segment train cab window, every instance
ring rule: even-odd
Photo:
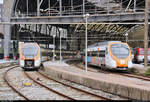
[[[127,58],[129,55],[129,49],[127,45],[121,44],[115,44],[111,45],[111,50],[112,54],[119,58]]]

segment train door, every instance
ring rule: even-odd
[[[98,66],[101,66],[101,62],[100,55],[100,51],[98,51],[98,56],[97,60]]]
[[[106,46],[105,55],[105,62],[107,63],[109,60],[108,48]]]
[[[100,57],[101,64],[104,66],[105,64],[105,50],[101,50],[99,55]]]
[[[87,57],[87,62],[90,63],[91,63],[91,51],[89,51]]]

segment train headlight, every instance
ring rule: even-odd
[[[35,67],[39,67],[41,63],[41,61],[40,57],[34,61],[36,62],[34,63]]]
[[[25,63],[24,64],[24,60],[20,60],[19,64],[20,62],[20,67],[24,67]]]
[[[132,68],[133,64],[131,60],[129,61],[128,62],[128,68]]]

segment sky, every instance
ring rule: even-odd
[[[0,4],[4,3],[3,2],[3,0],[0,0]]]

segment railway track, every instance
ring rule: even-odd
[[[135,78],[140,79],[146,81],[150,81],[150,77],[148,77],[144,76],[131,73],[130,74],[126,73],[122,73],[114,72],[106,71],[100,68],[101,69],[96,69],[96,68],[89,66],[91,67],[87,67],[89,68],[88,71],[99,73],[100,71],[100,73],[111,74],[117,74],[123,76]],[[77,66],[79,68],[83,70],[84,68],[81,66],[76,64],[75,66]],[[93,68],[94,68],[94,69],[93,70]]]
[[[1,69],[6,69],[6,71],[4,71],[4,75],[2,77],[4,78],[2,78],[5,82],[12,90],[14,92],[18,94],[20,94],[18,95],[22,97],[26,100],[31,100],[23,94],[21,93],[23,92],[21,92],[12,84],[7,75],[9,71],[10,71],[15,68],[19,68],[19,66],[17,62],[12,62],[14,63],[10,62],[12,63],[7,63],[1,64],[0,69],[3,70]],[[48,60],[44,60],[43,62],[47,61]]]
[[[101,96],[94,94],[84,90],[79,89],[64,83],[53,79],[49,77],[48,77],[45,75],[39,72],[35,72],[34,74],[36,73],[37,76],[41,76],[40,78],[44,79],[41,81],[46,80],[48,80],[55,85],[57,85],[57,88],[57,89],[54,88],[55,89],[50,88],[50,86],[47,86],[40,81],[37,81],[35,78],[37,77],[33,76],[32,77],[33,73],[31,74],[30,72],[30,74],[25,72],[28,77],[30,77],[30,79],[35,80],[33,81],[39,84],[43,84],[41,85],[48,89],[52,90],[53,92],[57,92],[57,94],[65,96],[67,99],[68,97],[72,100],[76,100],[80,99],[79,100],[83,98],[80,96],[79,96],[80,94],[82,95],[86,95],[84,96],[86,100],[87,99],[88,99],[89,96],[91,98],[89,99],[104,100],[111,100],[111,99]],[[79,98],[78,99],[74,93],[78,94],[79,97]],[[61,90],[57,90],[59,88],[61,88],[62,92],[59,91]],[[65,90],[69,90],[67,91],[65,93]],[[67,92],[70,91],[69,93]],[[72,94],[74,95],[69,95]]]
[[[48,90],[53,92],[61,96],[70,100],[76,100],[72,98],[59,92],[54,90],[51,88],[50,88],[43,84],[39,82],[33,78],[26,72],[23,73],[28,77],[28,78],[32,80],[39,85],[47,89]]]
[[[11,79],[9,79],[8,74],[9,72],[16,68],[20,68],[18,67],[20,66],[16,65],[14,66],[13,66],[6,71],[4,75],[4,79],[8,85],[10,87],[18,94],[26,100],[31,100],[31,98],[29,98],[16,87],[18,86],[15,86],[12,82],[11,84]],[[43,84],[41,84],[41,83],[37,81],[29,75],[28,76],[28,72],[24,72],[25,75],[31,80],[42,87],[46,88],[46,89],[55,93],[66,98],[70,100],[75,100],[77,99],[73,98],[61,93],[61,92],[56,91],[48,87]],[[110,99],[100,96],[87,92],[83,90],[78,89],[63,83],[59,82],[55,80],[52,81],[54,81],[65,86],[81,92],[83,92],[87,94],[89,94],[94,97],[96,97],[100,99],[106,100],[110,100]],[[48,77],[42,74],[43,73],[35,72],[41,75],[42,76],[47,79],[51,80],[53,80]]]
[[[26,93],[22,92],[18,86],[14,84],[12,84],[14,83],[10,81],[13,81],[9,78],[8,73],[14,69],[16,68],[20,68],[17,66],[13,66],[13,67],[8,69],[5,73],[4,75],[4,79],[8,85],[10,87],[18,94],[26,100],[32,100],[32,98],[29,98],[29,97]],[[34,82],[36,83],[34,84],[36,84],[41,87],[44,88],[42,87],[46,88],[46,90],[55,93],[53,94],[57,94],[61,96],[62,97],[64,97],[64,99],[74,100],[75,99],[66,96],[62,94],[52,90],[45,86],[37,82],[34,81],[36,80],[33,80],[29,77],[27,75],[27,79],[28,78]],[[26,75],[25,72],[24,74]]]
[[[17,67],[18,68],[17,64],[16,66],[12,66],[14,67],[8,69],[4,74],[4,79],[8,85],[10,87],[17,93],[26,100],[29,100],[29,98],[28,98],[23,94],[21,93],[23,92],[21,92],[16,88],[15,87],[10,81],[7,75],[8,73],[8,72]]]
[[[108,98],[94,94],[84,90],[80,89],[64,83],[62,82],[60,82],[56,80],[52,79],[49,77],[48,77],[45,75],[39,72],[34,72],[40,75],[45,78],[45,79],[50,80],[56,83],[56,85],[59,84],[64,85],[62,86],[67,87],[71,89],[71,90],[75,90],[79,93],[83,93],[87,95],[88,96],[94,97],[97,101],[97,99],[100,100],[110,100],[112,99]],[[27,72],[21,72],[24,73],[28,78],[29,79],[33,81],[33,82],[39,86],[44,87],[46,89],[48,90],[46,91],[50,91],[58,95],[60,95],[60,96],[65,98],[66,99],[73,100],[77,100],[81,98],[76,98],[63,93],[63,92],[58,91],[51,88],[36,80],[35,78],[31,77],[32,75]],[[4,79],[9,86],[17,93],[26,100],[30,100],[33,98],[29,98],[27,94],[26,96],[22,91],[19,90],[21,89],[18,89],[17,85],[16,85],[12,83],[11,82],[11,77],[7,77],[9,76],[6,74],[10,73],[8,72],[16,68],[18,68],[18,65],[14,65],[16,66],[13,66],[6,71],[4,75]],[[89,98],[84,98],[87,99]],[[19,74],[18,72],[17,74]]]

